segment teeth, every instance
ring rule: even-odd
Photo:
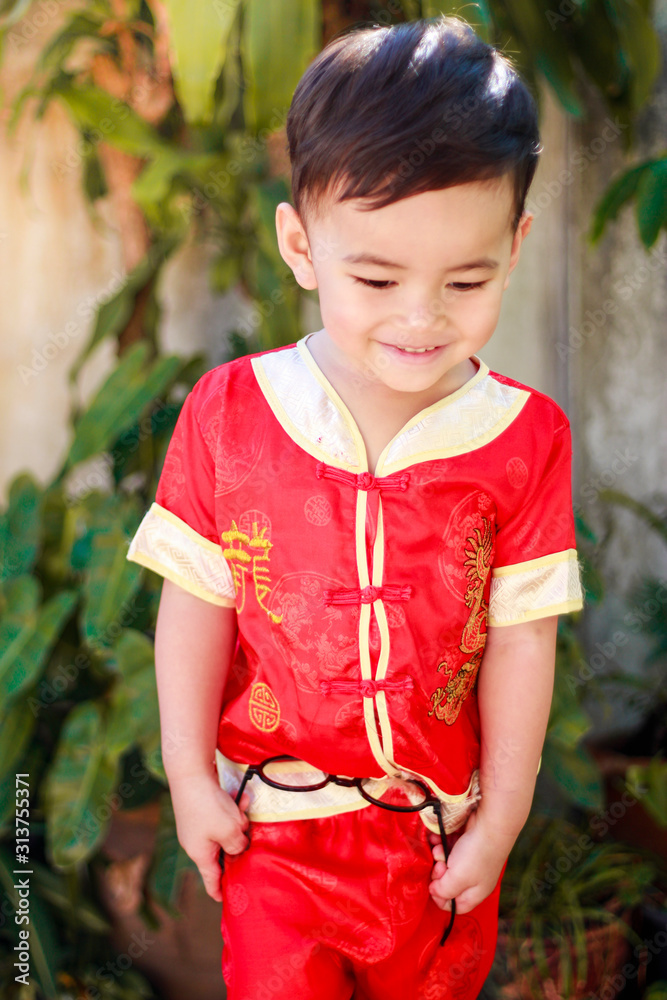
[[[401,347],[399,349],[406,352],[411,353],[423,353],[436,349],[432,347],[421,348]]]

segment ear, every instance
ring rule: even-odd
[[[287,202],[282,202],[277,205],[275,222],[279,249],[282,257],[293,272],[296,280],[303,289],[317,289],[317,279],[313,268],[309,240],[300,217],[292,205]]]
[[[503,288],[507,289],[509,282],[509,278],[510,274],[518,262],[522,243],[530,231],[534,215],[526,210],[522,215],[513,238],[509,267]]]

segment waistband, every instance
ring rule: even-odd
[[[247,784],[245,789],[250,801],[247,818],[255,822],[275,822],[324,817],[366,808],[373,805],[363,798],[356,787],[347,787],[329,783],[321,789],[301,792],[271,788],[255,774]],[[459,795],[439,795],[445,832],[450,834],[462,827],[470,813],[476,809],[481,797],[478,768],[472,774],[468,789]],[[220,786],[234,798],[248,765],[231,761],[216,748],[215,759]],[[304,760],[279,762],[276,766],[280,769],[281,780],[294,785],[314,783],[322,773]],[[402,777],[387,776],[379,779],[369,779],[367,790],[373,797],[380,798],[392,787],[401,787],[414,805],[422,798],[411,783]],[[418,813],[428,830],[435,833],[439,832],[437,819],[432,809],[423,809]]]

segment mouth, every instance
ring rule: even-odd
[[[406,359],[416,360],[418,359],[426,361],[440,354],[445,349],[446,345],[436,345],[419,347],[406,345],[400,346],[388,343],[382,343],[382,346],[390,351],[392,355]]]

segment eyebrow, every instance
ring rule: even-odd
[[[407,270],[406,266],[395,262],[389,261],[379,256],[370,253],[349,254],[342,258],[344,262],[358,264],[366,264],[401,270]],[[498,267],[498,262],[491,258],[487,257],[484,257],[456,266],[450,269],[451,271],[470,270],[490,270]]]

